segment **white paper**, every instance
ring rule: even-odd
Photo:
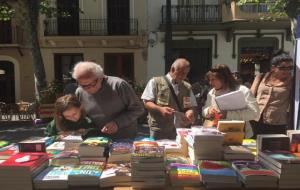
[[[218,96],[215,99],[218,106],[221,111],[226,110],[236,110],[243,109],[247,107],[247,103],[246,103],[244,94],[239,90],[222,95]]]

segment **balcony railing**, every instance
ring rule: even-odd
[[[175,6],[171,6],[171,23],[174,24],[197,24],[202,23],[221,22],[222,20],[222,9],[221,5],[193,5],[189,6],[183,5],[185,6],[179,5],[173,5]],[[166,6],[162,6],[162,23],[165,24],[166,22]]]
[[[23,31],[20,27],[16,26],[11,26],[7,27],[2,27],[0,33],[0,44],[23,44],[24,41],[23,36]]]
[[[121,35],[138,35],[138,19],[120,20],[98,19],[82,19],[76,20],[64,19],[66,20],[60,19],[48,19],[44,21],[45,25],[45,30],[44,32],[45,36],[98,36]]]
[[[268,6],[270,6],[270,4],[262,3],[246,3],[248,4],[240,5],[239,7],[241,11],[249,13],[268,13]]]

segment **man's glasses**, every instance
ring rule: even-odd
[[[288,71],[293,70],[294,67],[292,66],[278,66],[276,67],[280,70],[283,70]]]
[[[97,78],[90,83],[85,85],[79,84],[78,85],[84,89],[87,89],[92,88],[96,86],[99,79],[100,78]]]

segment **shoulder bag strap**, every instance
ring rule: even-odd
[[[173,87],[170,82],[166,77],[166,76],[163,77],[164,79],[167,83],[173,97],[177,105],[177,107],[178,107],[180,112],[184,112],[183,111],[182,107],[181,107],[177,96],[174,91]]]

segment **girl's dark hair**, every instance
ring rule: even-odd
[[[61,130],[63,131],[67,131],[68,130],[64,124],[66,120],[63,115],[63,112],[72,107],[81,108],[81,104],[77,97],[75,95],[69,94],[68,94],[57,99],[55,103],[55,117],[56,127]],[[83,109],[80,109],[81,113],[81,117],[86,115]]]
[[[274,51],[274,52],[272,56],[272,58],[270,62],[272,66],[278,66],[281,62],[286,61],[293,61],[293,59],[288,53],[283,51],[284,50],[278,50]]]
[[[214,66],[209,70],[206,75],[207,79],[209,79],[209,77],[213,76],[222,81],[223,85],[230,89],[231,90],[236,90],[238,83],[231,72],[228,66],[224,64],[218,64]]]

